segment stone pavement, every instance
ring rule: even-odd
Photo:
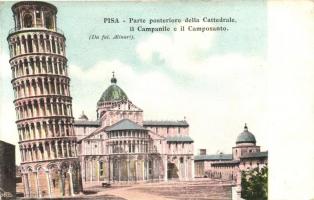
[[[207,199],[218,200],[228,200],[232,198],[231,189],[231,182],[207,179],[197,179],[193,181],[173,182],[172,181],[155,183],[144,183],[125,185],[114,185],[110,188],[103,188],[98,184],[87,184],[85,188],[86,188],[87,192],[89,190],[97,192],[95,195],[106,195],[118,197],[125,199],[132,200],[166,200],[170,199],[187,200],[203,200]]]
[[[82,200],[86,199],[99,200],[171,200],[169,199],[178,200],[232,200],[232,183],[229,181],[222,181],[205,178],[203,179],[196,179],[192,181],[171,181],[165,182],[126,184],[123,185],[119,184],[114,184],[109,188],[105,188],[101,186],[101,182],[97,182],[89,183],[84,184],[84,195],[78,195],[74,197],[68,197],[62,199],[71,200]],[[61,198],[55,198],[56,200]]]

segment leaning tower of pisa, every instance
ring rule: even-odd
[[[29,197],[49,197],[72,196],[82,191],[80,168],[76,147],[77,143],[73,128],[72,105],[72,99],[70,95],[70,79],[67,73],[67,60],[65,52],[65,38],[61,30],[57,28],[57,21],[56,19],[57,9],[54,5],[43,2],[26,1],[15,3],[12,7],[15,27],[10,30],[7,40],[9,44],[10,56],[10,61],[12,72],[12,84],[15,98],[14,102],[16,113],[16,121],[19,137],[19,145],[21,156],[21,170],[24,187],[24,196]]]

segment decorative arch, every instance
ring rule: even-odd
[[[24,27],[29,28],[33,27],[33,17],[30,13],[26,13],[23,18],[23,21]]]

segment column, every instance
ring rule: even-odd
[[[54,79],[53,83],[54,85],[54,94],[57,94],[57,79]]]
[[[121,163],[121,161],[119,158],[118,163],[118,180],[120,183],[121,169],[121,165],[120,167]]]
[[[146,175],[148,181],[149,179],[149,161],[147,158],[146,165]]]
[[[26,52],[24,53],[29,53],[28,39],[26,35],[25,40],[26,47],[25,45],[26,49]],[[24,48],[24,50],[25,50],[25,49]],[[24,74],[25,74],[25,73],[24,72]]]
[[[56,123],[54,120],[52,123],[53,135],[53,137],[57,137],[56,130]]]
[[[50,179],[49,170],[44,171],[46,172],[47,181],[48,189],[48,194],[50,198],[51,196],[51,190]]]
[[[99,183],[100,179],[100,166],[99,159],[96,160],[97,164],[97,180]]]
[[[44,112],[46,117],[48,115],[48,114],[47,110],[48,112],[47,105],[47,101],[48,100],[44,99],[44,106],[43,104],[44,108],[42,108],[46,111]],[[44,86],[42,83],[43,87],[42,85],[43,88],[43,92],[44,90]],[[43,84],[43,79],[42,82]]]
[[[36,47],[34,40],[34,35],[32,34],[30,38],[33,52],[36,52],[35,49],[37,50]],[[35,20],[35,28],[36,26],[36,18],[35,18],[34,22]],[[36,17],[36,14],[35,16]]]
[[[52,40],[49,35],[50,47],[49,46],[50,50],[50,53],[53,53],[52,42]],[[54,75],[55,73],[53,68],[53,70]]]
[[[28,151],[29,161],[33,161],[32,153],[32,149],[31,147]]]
[[[42,122],[40,122],[40,125],[42,134],[42,138],[47,138],[48,137],[46,129],[47,125],[47,123],[45,123],[45,127],[44,128],[44,123]]]
[[[64,106],[64,102],[60,102],[61,110],[61,115],[67,115],[65,113]],[[60,89],[62,87],[59,87],[59,91]],[[61,94],[61,91],[58,92]],[[59,86],[60,86],[60,85],[59,84]]]
[[[191,158],[192,172],[192,177],[190,178],[194,179],[195,175],[194,166],[194,160],[195,159]]]
[[[44,14],[42,10],[41,12],[41,18],[42,26],[45,27]]]
[[[31,151],[32,155],[32,159],[33,158],[32,160],[34,161],[37,160],[37,156],[34,148],[35,148],[33,144],[32,143],[31,149],[32,153]]]
[[[67,156],[68,157],[70,157],[69,154],[70,156],[69,151],[69,144],[67,140],[66,144]]]
[[[40,143],[36,143],[37,147],[37,151],[39,154],[39,159],[42,160],[43,160],[43,153],[41,151],[40,147]]]
[[[62,135],[62,130],[61,123],[59,120],[58,124],[59,134],[60,137],[64,135]],[[58,106],[57,109],[58,110]],[[58,112],[59,111],[57,111],[57,112]]]
[[[48,92],[47,93],[51,94],[51,83],[50,85],[51,81],[49,77],[47,80],[47,88]],[[51,115],[53,112],[53,108],[51,111]],[[52,107],[52,102],[51,105]]]
[[[43,51],[41,52],[47,52],[47,48],[46,39],[45,35],[43,35]]]
[[[27,175],[24,173],[22,175],[23,179],[24,191],[26,197],[29,197],[29,187]]]
[[[37,127],[37,123],[34,124],[35,138],[38,139],[39,137],[39,133]]]
[[[90,181],[92,182],[93,181],[92,176],[93,178],[93,160],[90,160],[89,164],[90,162]]]
[[[37,27],[37,21],[36,16],[36,12],[35,8],[33,12],[34,20],[34,27]]]
[[[129,183],[130,171],[130,162],[129,155],[128,153],[127,164],[127,180]]]
[[[137,167],[138,161],[136,156],[135,165],[135,182],[136,182],[138,178]]]
[[[75,142],[74,145],[74,157],[77,157],[77,146]]]
[[[52,134],[52,130],[51,130],[53,125],[51,124],[53,123],[48,121],[47,124],[48,136],[49,138],[53,136]]]
[[[72,170],[72,166],[70,166],[68,173],[69,173],[70,183],[70,191],[72,197],[74,195],[73,186]]]
[[[51,141],[49,141],[49,157],[50,159],[54,159],[54,154],[53,156],[52,148]]]
[[[55,158],[58,158],[59,157],[58,153],[59,155],[58,150],[58,142],[57,141],[53,142],[55,143]]]
[[[39,190],[39,184],[38,177],[38,173],[36,172],[34,172],[36,177],[35,186],[37,194],[37,197],[41,197]]]
[[[142,176],[144,177],[142,177],[144,182],[145,178],[145,160],[141,160],[142,168]]]
[[[111,179],[112,179],[112,173],[111,175],[112,167],[112,163],[110,158],[108,155],[108,180],[109,184]]]
[[[70,157],[73,157],[73,144],[71,140],[69,146],[70,147],[70,151],[69,152],[70,152]],[[85,152],[84,153],[82,152],[83,155]],[[82,148],[82,149],[84,149]],[[82,150],[82,151],[84,151]],[[82,144],[83,145],[83,144]]]
[[[188,176],[188,172],[187,174],[188,170],[187,172],[188,161],[185,155],[184,157],[184,169],[185,173],[184,171],[185,180],[187,180]]]
[[[167,171],[168,173],[167,164],[167,155],[165,155],[164,158],[164,181],[167,181],[168,179],[168,174]]]
[[[43,78],[42,80],[43,94],[45,95],[49,92],[47,90],[49,89],[45,86],[45,82]],[[46,107],[45,107],[46,109],[48,108]],[[45,101],[46,101],[46,100],[45,99]]]
[[[44,159],[47,160],[48,158],[47,150],[46,147],[45,142],[42,142],[43,149],[44,153]]]
[[[64,152],[64,141],[60,141],[62,142],[60,143],[61,145],[61,149],[63,159],[65,157]]]

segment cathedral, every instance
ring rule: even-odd
[[[189,125],[185,120],[177,121],[144,121],[143,110],[137,106],[128,98],[126,94],[117,84],[117,79],[113,74],[110,85],[103,93],[97,103],[97,120],[91,121],[83,112],[81,117],[74,122],[75,133],[78,140],[78,154],[82,168],[82,176],[83,182],[93,181],[112,182],[120,183],[147,181],[161,181],[171,179],[184,180],[188,180],[194,177],[193,141],[189,135]]]

